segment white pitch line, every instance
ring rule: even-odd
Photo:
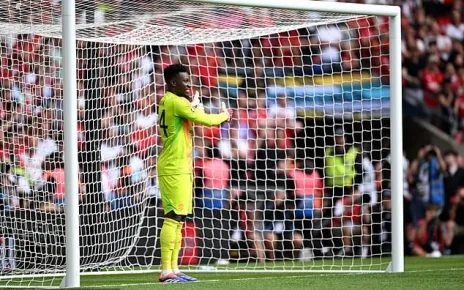
[[[202,280],[199,282],[195,282],[198,283],[208,283],[212,282],[231,281],[239,281],[254,280],[258,280],[275,279],[275,277],[251,277],[247,278],[243,278],[223,279],[214,279]],[[94,286],[90,286],[88,287],[95,288],[117,287],[143,286],[144,285],[151,286],[156,285],[175,284],[179,284],[177,283],[159,283],[153,282],[155,283],[141,283],[125,284],[103,285]],[[294,278],[292,279],[298,278],[307,277],[307,275],[300,275],[296,276],[285,276],[280,278]],[[178,283],[181,284],[183,283]],[[84,288],[86,287],[85,285]]]
[[[283,276],[278,279],[291,279],[306,278],[309,276],[325,277],[330,276],[337,276],[341,275],[345,276],[352,275],[369,275],[372,273],[344,273],[312,274],[308,271],[308,275],[303,275]],[[196,283],[205,283],[231,281],[239,281],[260,280],[264,280],[275,279],[275,277],[249,277],[247,278],[218,279],[202,280]],[[154,282],[152,283],[144,283],[122,284],[107,285],[89,286],[92,288],[123,287],[140,286],[146,285],[147,286],[161,285],[165,285],[163,284]],[[409,273],[432,272],[455,271],[464,271],[464,268],[452,268],[448,269],[436,269],[416,270],[406,271],[403,273]],[[385,274],[388,275],[388,273]]]
[[[435,272],[452,271],[464,271],[464,268],[450,268],[448,269],[432,269],[414,270],[406,271],[403,273],[412,273],[429,272]]]
[[[342,275],[344,276],[355,275],[364,275],[379,274],[377,273],[361,272],[345,273],[326,273],[324,274],[307,272],[309,273],[302,273],[301,275],[283,276],[282,275],[278,278],[283,279],[298,279],[310,277],[330,277]],[[80,286],[83,288],[98,288],[121,287],[142,286],[165,285],[157,282],[148,282],[146,283],[139,283],[117,284],[102,285],[88,286]],[[198,283],[210,283],[214,282],[235,281],[260,280],[265,280],[274,279],[275,277],[270,276],[268,277],[253,277],[243,278],[221,279],[216,279],[202,280]],[[416,273],[435,272],[464,271],[464,268],[449,268],[447,269],[432,269],[412,270],[406,271],[403,273]],[[21,288],[30,288],[27,286],[4,286],[3,284],[0,288],[6,288],[4,289],[12,288],[16,289]],[[59,289],[57,287],[39,286],[33,288],[48,288],[46,289],[55,288]],[[383,274],[387,275],[390,273],[385,273]],[[240,275],[238,272],[236,275]]]

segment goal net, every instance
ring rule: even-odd
[[[192,89],[200,91],[206,112],[217,113],[222,101],[234,109],[233,121],[216,128],[194,126],[194,214],[186,221],[180,262],[186,270],[384,271],[390,262],[391,246],[391,214],[389,172],[390,100],[389,17],[273,9],[218,6],[186,2],[153,0],[95,1],[85,0],[76,2],[78,130],[80,238],[80,266],[83,273],[118,271],[158,270],[160,262],[159,234],[163,219],[156,173],[157,157],[162,147],[157,128],[157,104],[164,93],[163,68],[174,63],[182,63],[190,69]],[[0,286],[58,286],[65,272],[64,179],[63,106],[61,16],[61,0],[0,0],[1,121],[0,136]]]

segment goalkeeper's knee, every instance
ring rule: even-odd
[[[171,219],[178,222],[185,222],[186,218],[186,216],[184,215],[179,215],[174,212],[175,211],[171,211],[165,214],[165,218]]]

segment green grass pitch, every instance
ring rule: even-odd
[[[440,258],[427,258],[409,257],[405,259],[405,273],[296,273],[286,272],[278,273],[274,272],[250,273],[226,273],[196,272],[191,275],[202,279],[200,283],[176,284],[163,284],[157,283],[158,273],[142,274],[102,275],[81,276],[81,289],[123,290],[154,290],[158,289],[205,290],[233,290],[237,289],[244,290],[286,290],[315,289],[319,290],[328,289],[332,290],[339,289],[414,289],[425,290],[429,289],[438,290],[453,289],[451,290],[463,289],[464,285],[464,256],[452,256]],[[255,270],[260,264],[253,264]],[[280,266],[276,262],[273,267]],[[353,262],[354,265],[361,262]],[[295,266],[299,262],[294,262]]]
[[[225,290],[239,289],[243,290],[274,289],[278,290],[289,289],[293,290],[314,289],[320,290],[325,289],[409,289],[419,289],[423,290],[430,289],[438,290],[450,289],[457,290],[464,286],[464,256],[456,256],[437,259],[429,258],[405,258],[405,272],[400,274],[385,273],[371,274],[357,274],[335,273],[331,274],[311,273],[251,273],[192,273],[192,275],[201,279],[201,283],[177,284],[168,285],[156,283],[157,274],[116,275],[106,276],[83,276],[81,281],[83,287],[111,285],[107,288],[135,290],[156,289],[171,289],[194,290],[198,289]]]

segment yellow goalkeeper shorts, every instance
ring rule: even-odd
[[[185,215],[192,214],[193,192],[193,175],[186,174],[184,175],[173,175],[159,176],[159,183],[161,196],[164,212],[166,214],[171,211],[173,211],[178,215]]]

